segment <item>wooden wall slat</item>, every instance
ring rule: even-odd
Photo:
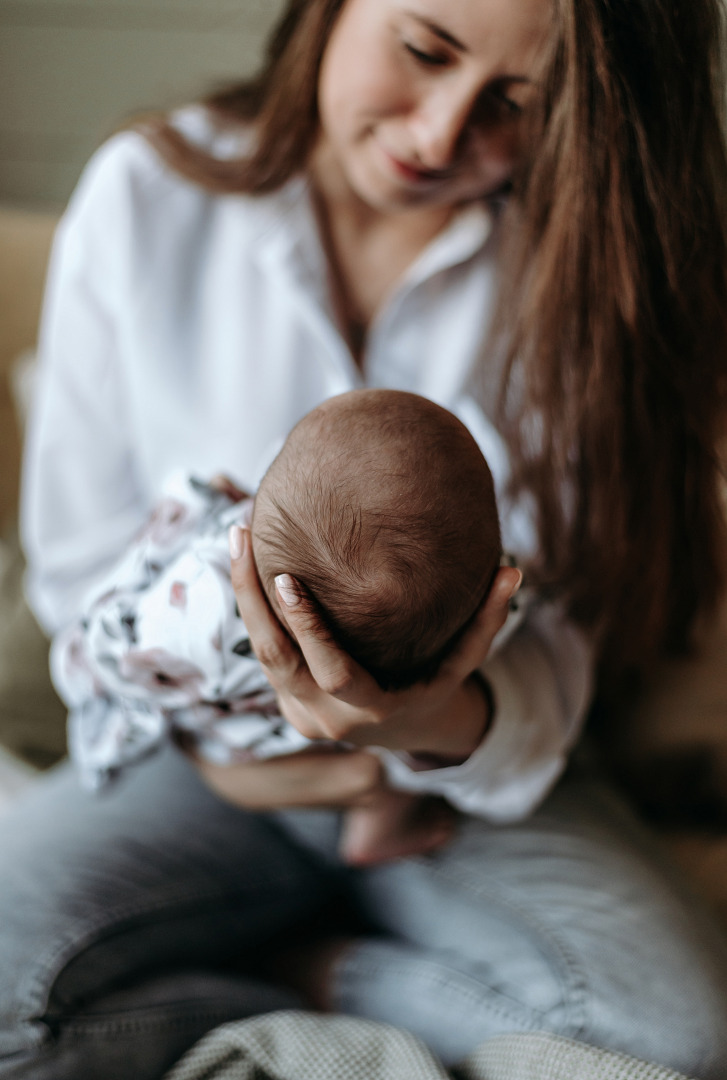
[[[210,89],[255,70],[269,30],[283,0],[147,0],[128,4],[113,0],[0,0],[0,203],[22,207],[60,207],[66,201],[87,158],[104,139],[134,114],[154,108],[169,108],[198,97]]]
[[[280,5],[279,0],[209,0],[205,3],[195,0],[138,0],[128,3],[121,0],[0,0],[0,27],[45,25],[50,26],[136,26],[140,28],[162,23],[167,26],[175,25],[179,28],[197,28],[213,26],[221,19],[250,27],[268,25],[274,12]]]

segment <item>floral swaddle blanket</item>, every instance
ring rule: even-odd
[[[54,684],[69,708],[69,750],[86,786],[97,790],[121,772],[124,767],[147,756],[176,731],[191,739],[197,754],[218,764],[290,754],[311,744],[278,715],[275,696],[251,650],[248,634],[238,611],[231,583],[227,534],[231,523],[249,524],[253,500],[232,503],[228,496],[196,478],[176,475],[165,487],[164,497],[121,560],[87,598],[85,614],[55,638],[50,656]]]

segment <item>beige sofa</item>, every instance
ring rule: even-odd
[[[34,344],[41,301],[44,273],[56,219],[50,214],[27,213],[0,209],[0,524],[3,531],[10,525],[17,505],[19,461],[19,435],[14,412],[10,383],[11,364],[20,353]]]
[[[57,760],[64,752],[64,711],[51,686],[47,671],[47,645],[26,606],[22,594],[22,561],[17,542],[16,525],[20,464],[20,433],[11,376],[16,358],[35,344],[45,269],[56,220],[53,215],[0,210],[0,728],[0,746],[8,749],[23,761],[41,769]]]

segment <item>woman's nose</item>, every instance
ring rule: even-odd
[[[448,92],[440,92],[432,95],[421,102],[410,118],[409,126],[413,142],[413,148],[422,166],[427,169],[440,170],[448,168],[455,162],[466,132],[469,118],[474,106],[473,96]]]

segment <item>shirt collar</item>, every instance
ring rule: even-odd
[[[456,212],[446,227],[428,244],[408,270],[402,282],[402,288],[409,289],[441,272],[463,263],[478,253],[489,240],[493,227],[493,213],[484,202],[468,204]]]
[[[260,198],[258,207],[257,254],[261,261],[286,273],[310,294],[314,293],[318,302],[328,306],[328,264],[322,245],[308,181],[301,176],[292,179],[279,191]],[[456,212],[448,224],[425,248],[406,272],[398,291],[408,291],[438,273],[463,263],[475,255],[485,246],[493,231],[494,215],[488,205],[482,202],[469,204]]]

